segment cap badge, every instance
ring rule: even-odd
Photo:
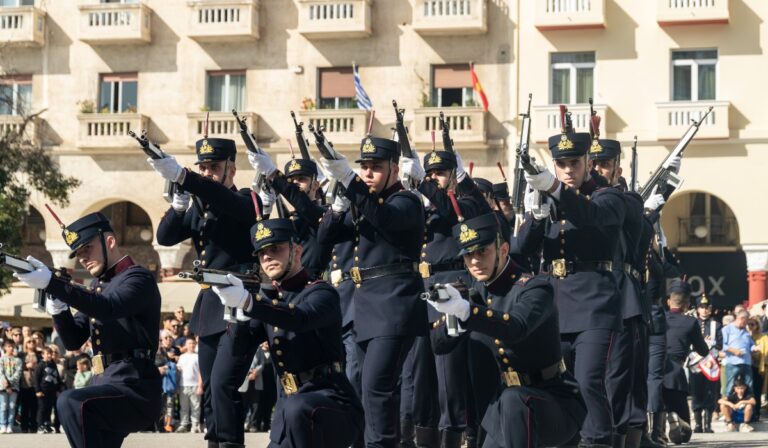
[[[78,234],[69,230],[65,230],[64,235],[64,237],[66,244],[70,246],[78,240],[79,236]]]
[[[431,165],[440,164],[442,161],[441,157],[434,152],[433,152],[428,160],[428,164]]]
[[[365,142],[362,148],[362,153],[374,153],[376,152],[376,148],[371,139],[369,137]]]
[[[568,135],[563,134],[560,141],[557,146],[559,150],[563,151],[564,150],[570,150],[574,148],[574,143],[566,136]]]
[[[463,244],[474,240],[478,238],[477,232],[473,229],[469,228],[466,224],[462,224],[460,228],[459,241]]]
[[[589,152],[591,154],[597,154],[603,152],[603,148],[602,147],[598,142],[599,141],[595,139],[593,142]]]
[[[288,168],[289,173],[292,172],[297,171],[301,169],[301,165],[294,159],[290,164]]]
[[[272,236],[272,231],[268,228],[265,227],[263,223],[258,223],[254,238],[256,242],[263,240]]]
[[[214,153],[214,149],[208,142],[208,140],[203,140],[203,142],[201,146],[198,154],[201,155]]]

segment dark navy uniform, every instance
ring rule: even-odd
[[[181,214],[170,207],[158,225],[157,242],[167,247],[191,239],[200,264],[203,268],[237,271],[251,268],[256,260],[252,253],[249,231],[256,217],[249,189],[230,188],[191,171],[186,171],[181,188],[196,196],[193,207]],[[196,298],[190,323],[190,331],[199,336],[198,354],[203,387],[203,410],[207,429],[205,437],[212,442],[244,443],[243,408],[240,404],[241,395],[236,391],[246,374],[257,347],[248,336],[248,323],[230,323],[224,320],[224,308],[216,295],[204,286]],[[223,160],[227,163],[234,163],[236,148],[233,140],[209,138],[197,142],[198,163]]]
[[[483,446],[508,448],[563,445],[576,436],[586,414],[586,409],[574,380],[566,371],[561,352],[558,313],[553,301],[553,288],[545,277],[534,278],[508,257],[497,269],[499,273],[489,283],[477,283],[477,294],[470,290],[470,310],[468,319],[459,324],[471,334],[477,334],[489,351],[493,351],[497,366],[494,370],[497,380],[492,382],[497,388],[482,420],[482,425],[487,434]],[[457,225],[453,233],[462,243],[462,252],[469,252],[495,242],[498,251],[501,241],[498,217],[494,214],[486,214]],[[444,319],[433,325],[438,352],[451,348],[459,338],[448,336]]]
[[[529,215],[519,230],[518,241],[523,255],[534,256],[541,247],[543,255],[542,271],[547,273],[555,292],[555,302],[559,311],[564,357],[569,370],[574,372],[589,411],[581,432],[582,439],[588,444],[611,444],[613,428],[611,410],[605,387],[605,374],[611,346],[616,332],[621,329],[621,310],[616,281],[612,271],[612,262],[625,216],[624,196],[614,188],[598,188],[594,178],[584,183],[578,190],[561,184],[559,198],[555,203],[556,212],[547,219],[537,220]],[[550,137],[550,148],[554,158],[584,157],[591,142],[590,134],[573,133]]]
[[[160,324],[160,296],[154,276],[150,271],[134,263],[130,256],[125,256],[100,275],[87,289],[53,276],[45,292],[78,310],[74,315],[68,310],[53,316],[54,327],[68,350],[78,350],[90,337],[93,348],[93,380],[88,387],[64,391],[57,400],[58,414],[70,444],[74,447],[119,447],[128,434],[149,428],[159,418],[162,407],[161,377],[153,362],[158,346],[157,330]],[[65,239],[73,252],[100,234],[103,245],[103,232],[112,232],[108,219],[98,212],[74,222],[64,230]]]
[[[692,398],[691,406],[694,412],[695,432],[712,432],[711,425],[712,412],[716,411],[720,385],[720,381],[710,381],[698,371],[690,369],[691,394]],[[723,348],[722,323],[713,318],[703,319],[697,317],[698,324],[705,341],[710,349],[718,351]],[[709,299],[704,295],[697,298],[697,309],[701,307],[706,308],[711,306]]]
[[[402,184],[398,181],[378,194],[369,188],[357,175],[346,187],[344,194],[359,213],[359,219],[355,220],[350,212],[325,214],[325,218],[334,221],[322,227],[330,233],[354,234],[353,259],[350,275],[355,283],[354,302],[354,322],[358,346],[358,360],[362,365],[362,398],[366,413],[365,442],[371,446],[393,446],[397,440],[398,411],[397,388],[402,366],[415,337],[427,334],[426,304],[418,297],[424,287],[417,268],[424,230],[423,206],[417,195],[403,190]],[[397,162],[399,156],[397,143],[391,140],[369,137],[361,143],[361,160],[376,159]]]

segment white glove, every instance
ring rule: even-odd
[[[344,195],[338,194],[335,198],[333,203],[331,207],[333,212],[340,213],[346,212],[350,206],[350,201]]]
[[[190,195],[185,193],[174,193],[173,200],[171,205],[173,209],[177,212],[182,213],[188,209],[190,200]]]
[[[679,173],[681,166],[681,156],[677,156],[670,160],[669,166],[676,174]]]
[[[257,194],[261,200],[262,204],[262,215],[267,215],[271,214],[272,209],[276,199],[274,194],[271,190],[269,191],[264,191],[263,189]]]
[[[439,302],[435,301],[428,301],[429,304],[439,312],[442,313],[455,316],[461,320],[466,321],[470,314],[470,305],[468,301],[462,298],[460,293],[456,288],[449,284],[445,284],[445,289],[449,296],[448,300]]]
[[[455,155],[457,164],[456,171],[456,177],[457,183],[459,183],[463,181],[467,174],[464,168],[463,161],[459,153],[460,152],[455,151]]]
[[[545,168],[540,170],[539,174],[532,175],[524,171],[524,176],[528,185],[532,188],[538,190],[542,191],[546,191],[550,190],[555,183],[556,179],[555,175],[547,169]]]
[[[212,289],[219,297],[222,305],[229,307],[242,308],[249,294],[244,288],[241,280],[232,274],[227,274],[227,278],[232,284],[232,286],[225,287],[213,286]]]
[[[655,186],[651,193],[649,197],[644,203],[644,208],[648,210],[658,210],[664,205],[666,201],[662,194],[657,193],[658,186]]]
[[[401,173],[403,177],[407,176],[417,182],[421,182],[424,178],[426,174],[424,170],[421,166],[419,162],[418,158],[414,158],[402,157],[401,162]]]
[[[345,187],[347,187],[355,175],[344,156],[341,156],[341,158],[332,160],[321,158],[320,160],[320,164],[325,170],[329,177],[338,181]]]
[[[49,315],[54,316],[59,314],[65,311],[69,308],[67,304],[49,295],[46,299],[46,306],[45,304],[46,311]]]
[[[240,308],[236,308],[236,320],[240,322],[246,322],[251,320],[250,316],[245,315],[244,311]]]
[[[524,212],[528,213],[532,212],[534,207],[540,199],[540,193],[536,190],[529,187],[526,187],[524,198]]]
[[[321,169],[317,160],[313,159],[313,160],[318,167],[318,172],[316,178],[317,182],[322,185],[326,180],[326,176],[325,172]]]
[[[161,159],[156,159],[148,158],[147,161],[155,171],[163,177],[163,178],[172,182],[178,182],[183,173],[183,169],[172,155]]]
[[[268,155],[260,153],[255,153],[251,151],[247,152],[249,162],[256,172],[268,176],[275,172],[277,168],[275,166]]]
[[[31,256],[27,256],[26,260],[36,269],[34,271],[27,273],[14,273],[13,276],[33,289],[45,289],[48,285],[50,281],[52,273],[43,263]]]

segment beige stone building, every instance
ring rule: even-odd
[[[759,0],[348,0],[46,0],[0,0],[0,87],[18,100],[0,112],[0,131],[16,125],[20,108],[43,112],[32,136],[57,156],[63,171],[83,181],[61,216],[67,223],[86,213],[106,209],[120,229],[124,245],[163,280],[164,309],[194,302],[195,284],[175,281],[173,275],[195,258],[188,245],[165,249],[154,242],[155,231],[168,205],[161,196],[162,180],[146,165],[145,157],[126,131],[147,129],[152,140],[191,167],[194,141],[201,136],[205,112],[210,112],[210,135],[240,139],[230,109],[235,108],[245,115],[261,146],[283,164],[289,159],[287,139],[293,137],[292,109],[306,123],[324,126],[336,147],[349,155],[356,150],[371,114],[357,107],[352,69],[354,63],[375,110],[374,134],[390,135],[395,119],[392,98],[405,108],[412,141],[422,154],[429,149],[440,109],[449,117],[456,146],[466,163],[473,161],[476,175],[499,180],[496,161],[513,164],[520,117],[532,93],[532,150],[540,161],[548,161],[543,141],[558,131],[557,104],[568,104],[578,128],[585,130],[590,96],[603,120],[602,135],[623,141],[627,149],[637,135],[641,182],[657,166],[694,119],[711,105],[714,109],[685,155],[682,174],[686,181],[665,210],[663,221],[671,247],[678,251],[694,285],[723,305],[747,299],[747,270],[751,301],[765,300],[768,242],[761,225],[767,211],[756,190],[768,164],[768,118],[761,98],[763,69],[768,67],[763,51],[768,4]],[[44,197],[33,195],[25,228],[28,250],[59,266],[72,266],[54,220],[43,212]],[[0,300],[0,316],[35,317],[27,304],[32,292],[18,288]],[[468,73],[471,61],[491,103],[484,112]],[[248,186],[253,176],[241,146],[236,184]]]

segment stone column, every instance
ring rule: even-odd
[[[160,260],[160,274],[161,282],[168,278],[173,278],[181,271],[182,263],[185,256],[192,248],[191,244],[187,242],[183,242],[174,246],[169,247],[156,244],[153,245],[159,256]]]
[[[743,248],[746,254],[747,268],[748,272],[747,274],[749,289],[748,302],[750,306],[768,299],[768,245],[744,245]]]
[[[51,255],[53,263],[53,267],[60,268],[74,269],[76,261],[74,258],[70,259],[69,256],[71,250],[59,237],[52,241],[51,237],[49,239],[45,244],[46,248]]]

